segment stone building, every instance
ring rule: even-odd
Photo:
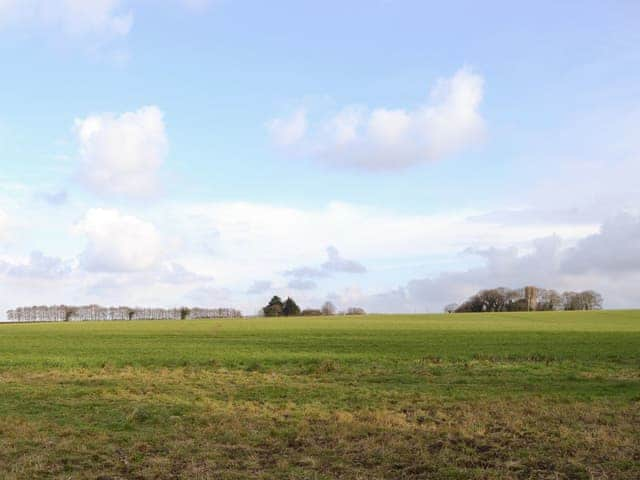
[[[533,286],[525,286],[524,289],[524,296],[527,303],[528,310],[531,311],[537,310],[536,309],[538,298],[538,291],[537,287]]]

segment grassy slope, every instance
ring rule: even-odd
[[[639,311],[616,312],[391,316],[163,322],[130,322],[0,326],[0,478],[223,478],[636,478],[640,477],[640,321]]]

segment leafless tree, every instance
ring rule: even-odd
[[[539,289],[538,294],[538,300],[536,306],[536,310],[549,311],[558,310],[562,308],[562,296],[556,291],[552,289]]]
[[[336,311],[336,307],[335,306],[332,302],[328,301],[327,301],[322,305],[321,309],[322,315],[335,315]]]
[[[359,307],[351,307],[347,309],[346,314],[347,315],[364,315],[366,314],[365,310]]]
[[[60,322],[93,321],[136,320],[177,320],[187,318],[233,318],[242,316],[240,311],[229,308],[220,308],[212,309],[208,308],[180,309],[144,308],[114,307],[102,307],[98,305],[76,306],[61,306],[44,306],[22,307],[7,311],[7,319],[12,322]]]
[[[589,290],[581,292],[564,292],[562,295],[562,301],[565,310],[596,310],[602,308],[603,300],[600,294],[592,290]]]

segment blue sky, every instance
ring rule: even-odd
[[[0,93],[0,308],[15,304],[76,303],[236,306],[252,314],[270,294],[292,295],[307,307],[330,299],[344,308],[356,303],[372,310],[434,311],[481,288],[499,285],[516,287],[531,283],[561,289],[599,288],[608,307],[638,306],[640,298],[628,285],[640,278],[640,224],[638,206],[640,80],[640,6],[635,2],[538,2],[528,5],[499,2],[266,2],[186,0],[0,0],[0,52],[3,68]]]

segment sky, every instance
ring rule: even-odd
[[[316,308],[329,299],[341,309],[356,306],[375,312],[437,312],[485,287],[535,285],[560,291],[594,289],[602,293],[607,308],[640,307],[640,17],[640,4],[634,1],[500,2],[434,2],[390,0],[300,2],[228,0],[0,0],[0,321],[6,309],[21,305],[69,304],[234,307],[253,315],[274,295],[291,296],[303,307]]]

